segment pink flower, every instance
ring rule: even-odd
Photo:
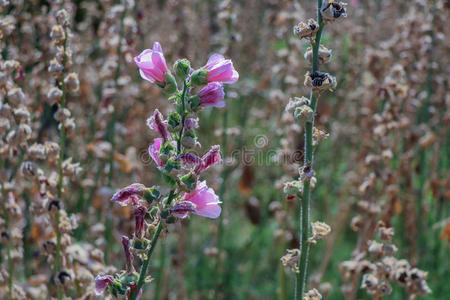
[[[183,218],[187,216],[191,212],[198,215],[210,218],[216,218],[220,216],[221,211],[220,202],[218,197],[213,190],[207,186],[205,181],[201,182],[198,182],[195,190],[191,193],[184,193],[184,200],[179,202],[174,205],[172,209],[172,213],[179,218]]]
[[[146,49],[140,54],[134,58],[134,60],[139,69],[140,74],[142,78],[151,82],[155,83],[165,84],[165,80],[164,76],[168,71],[161,45],[157,41],[153,45],[153,49]]]
[[[159,133],[162,138],[166,141],[168,140],[170,134],[169,133],[167,129],[166,123],[167,122],[163,120],[163,117],[161,113],[160,113],[158,109],[155,109],[153,116],[150,117],[147,121],[147,125],[150,129],[154,130]]]
[[[225,106],[225,102],[223,100],[225,95],[222,84],[218,82],[211,82],[206,86],[201,89],[198,95],[198,96],[200,100],[200,105],[204,106],[208,106],[217,107],[221,108]]]
[[[199,172],[200,173],[204,171],[209,168],[209,167],[218,163],[221,161],[220,148],[219,144],[211,147],[210,151],[207,152],[202,158],[203,164]]]
[[[207,63],[204,68],[209,71],[206,80],[210,82],[235,83],[238,80],[239,76],[238,72],[234,69],[232,61],[229,59],[225,59],[223,55],[218,54],[214,54],[210,56],[210,57]]]
[[[113,277],[110,275],[106,275],[102,276],[98,275],[95,279],[95,293],[97,296],[101,295],[104,291],[113,281]]]
[[[145,191],[146,187],[142,184],[138,183],[134,183],[120,190],[113,195],[111,201],[116,202],[123,206],[127,206],[128,204],[135,205],[139,202],[138,201],[142,196]]]

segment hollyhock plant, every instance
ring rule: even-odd
[[[166,83],[164,75],[168,72],[168,68],[165,59],[162,49],[161,45],[157,42],[155,42],[152,49],[147,49],[142,52],[134,58],[134,60],[139,69],[139,72],[142,78],[150,82],[159,84],[163,85]]]
[[[126,259],[126,271],[117,275],[119,288],[110,288],[114,295],[125,295],[132,300],[138,299],[142,293],[144,284],[150,281],[147,272],[151,257],[162,231],[170,231],[168,224],[174,223],[180,218],[184,218],[190,213],[212,219],[218,218],[221,213],[220,201],[213,189],[207,186],[206,181],[198,180],[204,171],[221,161],[220,146],[214,146],[200,158],[192,150],[200,145],[195,131],[199,126],[199,120],[197,116],[198,108],[204,106],[225,107],[223,83],[235,83],[239,76],[230,60],[218,54],[212,55],[204,67],[192,73],[191,64],[188,59],[178,59],[174,65],[174,78],[167,67],[160,45],[156,42],[152,50],[146,50],[134,59],[144,79],[163,87],[170,100],[177,108],[168,114],[166,120],[157,108],[147,122],[147,126],[159,135],[148,148],[148,153],[157,166],[162,178],[169,187],[169,193],[163,194],[155,187],[149,188],[139,183],[135,183],[117,192],[111,200],[123,206],[130,205],[135,227],[133,238],[122,238]],[[134,271],[131,252],[141,260],[139,277]],[[199,87],[198,94],[193,84]],[[178,89],[177,80],[182,83]]]

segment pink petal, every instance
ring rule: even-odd
[[[163,166],[164,165],[159,158],[159,151],[160,151],[163,140],[162,138],[157,138],[155,139],[153,144],[149,146],[148,150],[149,154],[157,165],[159,166]]]
[[[211,68],[216,64],[225,59],[223,55],[219,54],[214,54],[209,57],[209,58],[206,65],[205,64],[205,68],[209,70]]]
[[[163,51],[161,46],[159,42],[154,42],[152,50],[155,51],[162,53]]]
[[[197,211],[193,213],[204,217],[205,217],[214,219],[219,217],[221,213],[221,206],[217,204],[209,204],[207,205],[201,209],[195,210]]]
[[[156,81],[150,76],[148,75],[150,74],[143,73],[145,72],[140,69],[139,70],[140,76],[145,80],[149,81],[149,82],[153,83]]]
[[[113,277],[110,275],[106,275],[102,276],[98,275],[95,279],[95,293],[97,296],[101,295],[108,286],[113,281]]]
[[[168,70],[165,59],[162,53],[160,52],[153,52],[152,55],[152,61],[156,67],[158,71],[159,71],[163,74],[165,74]]]

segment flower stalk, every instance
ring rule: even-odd
[[[295,298],[301,300],[303,297],[305,287],[307,279],[308,263],[310,248],[310,243],[307,242],[310,231],[310,222],[311,198],[310,179],[303,180],[304,181],[300,215],[300,229],[299,233],[300,239],[300,259],[298,263],[299,273],[297,273],[296,283]],[[306,123],[305,127],[304,166],[307,167],[312,168],[313,160],[313,138],[314,118],[317,106],[318,96],[311,90],[310,101],[310,106],[313,112],[311,120]],[[312,73],[318,71],[319,63],[319,59],[318,54],[324,25],[320,11],[322,6],[322,1],[318,0],[317,16],[319,25],[319,29],[316,35],[315,41],[313,45]]]
[[[304,84],[311,89],[309,100],[304,97],[291,99],[285,110],[293,112],[294,116],[304,127],[304,159],[303,166],[299,169],[300,179],[285,184],[285,193],[292,198],[300,198],[299,236],[300,244],[299,249],[288,250],[288,254],[283,257],[282,261],[284,265],[290,265],[296,274],[295,299],[300,300],[304,299],[305,289],[308,279],[308,267],[311,244],[315,244],[317,239],[320,239],[328,235],[331,229],[327,224],[320,222],[311,223],[311,193],[316,181],[313,165],[314,157],[314,147],[321,138],[320,130],[314,127],[317,104],[321,92],[327,90],[333,91],[337,83],[335,77],[327,73],[319,72],[319,65],[331,61],[331,51],[321,45],[321,37],[326,23],[333,22],[346,16],[345,3],[339,1],[327,0],[317,0],[317,20],[311,19],[305,22],[300,22],[294,29],[294,33],[301,39],[307,39],[311,44],[312,52],[309,48],[304,58],[311,62],[311,71],[306,73]],[[316,293],[312,290],[306,294]]]
[[[149,154],[171,191],[165,198],[157,187],[148,187],[140,183],[134,183],[120,190],[113,195],[111,201],[123,206],[130,206],[135,219],[134,234],[132,238],[122,237],[125,255],[127,260],[126,269],[114,275],[99,275],[96,279],[96,294],[100,296],[107,288],[114,296],[125,295],[128,300],[134,300],[140,298],[143,292],[144,284],[152,279],[147,274],[151,259],[162,231],[170,229],[167,225],[193,214],[213,219],[219,218],[221,211],[219,197],[206,185],[206,181],[199,180],[202,173],[210,167],[221,161],[220,146],[213,146],[200,158],[190,150],[200,146],[195,131],[199,126],[196,114],[203,107],[222,102],[224,96],[222,83],[231,83],[237,81],[238,75],[233,66],[231,61],[218,54],[212,55],[205,66],[193,72],[187,59],[177,60],[173,66],[175,77],[168,69],[161,45],[156,41],[151,49],[147,49],[134,58],[142,78],[163,89],[164,93],[177,108],[167,115],[167,120],[157,108],[147,121],[147,126],[159,135],[148,148]],[[132,265],[133,254],[139,257],[142,263],[138,274]],[[214,89],[208,89],[207,95],[201,92],[210,84],[214,84]],[[183,89],[178,88],[177,80],[183,83]],[[197,89],[201,91],[197,94],[190,94]],[[207,96],[208,102],[200,101]],[[197,72],[197,80],[193,78]],[[151,223],[147,223],[147,219],[151,219]],[[164,271],[162,265],[160,273]]]
[[[58,174],[57,195],[60,202],[64,204],[63,193],[63,165],[65,149],[66,141],[66,130],[65,123],[63,120],[60,124],[60,131],[59,144],[60,150],[58,160]],[[65,38],[63,42],[63,51],[64,51],[62,59],[62,74],[60,83],[59,83],[62,93],[59,110],[63,111],[66,106],[66,99],[67,93],[66,84],[64,79],[64,75],[66,70],[67,58],[67,45],[68,33],[66,28],[64,25],[64,34]],[[60,226],[60,211],[58,210],[56,217],[56,246],[55,259],[54,272],[58,272],[61,268],[61,233],[59,228]],[[62,292],[60,287],[57,287],[57,293],[58,299],[62,299]]]

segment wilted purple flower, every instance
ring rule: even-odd
[[[173,215],[179,218],[185,218],[188,214],[189,213],[195,213],[196,207],[196,206],[193,202],[187,201],[180,201],[173,206],[171,210]]]
[[[104,291],[113,281],[113,277],[110,275],[106,275],[102,276],[98,275],[95,279],[95,293],[97,296],[101,295]]]
[[[202,167],[203,165],[203,160],[194,154],[190,153],[185,153],[178,156],[178,157],[181,161],[183,165],[188,167],[193,168]]]
[[[122,236],[122,243],[124,251],[126,262],[126,269],[128,273],[131,273],[135,271],[134,269],[133,262],[133,256],[130,250],[130,241],[128,237],[126,236]]]
[[[223,101],[225,93],[224,92],[222,84],[218,82],[211,82],[206,86],[201,89],[198,95],[198,96],[200,100],[200,105],[204,106],[208,106],[217,107],[221,108],[225,106],[225,102]]]
[[[207,152],[202,158],[203,164],[201,170],[197,173],[200,173],[204,171],[213,165],[220,162],[221,160],[220,150],[220,146],[218,145],[216,145],[211,147],[210,151]]]
[[[232,61],[229,59],[225,59],[224,55],[216,54],[212,54],[208,60],[204,68],[209,71],[206,78],[207,82],[235,83],[239,78],[239,74],[234,68]]]
[[[218,197],[212,189],[207,186],[205,181],[201,182],[198,182],[195,190],[191,193],[184,193],[184,200],[179,202],[171,209],[175,216],[182,218],[186,217],[190,212],[202,216],[210,218],[216,218],[220,216],[221,211],[220,202]]]
[[[131,202],[131,205],[137,205],[139,198],[143,196],[143,192],[144,194],[146,187],[142,184],[138,183],[134,183],[120,190],[113,195],[111,201],[116,202],[123,206],[128,206]]]
[[[164,75],[168,72],[168,70],[162,49],[161,45],[157,41],[153,45],[153,49],[146,49],[140,54],[134,58],[134,60],[139,69],[140,74],[142,78],[149,81],[153,83],[165,84],[165,79]]]
[[[145,231],[145,216],[147,212],[147,208],[144,206],[140,205],[138,206],[133,208],[133,213],[135,217],[135,235],[138,239],[142,239],[144,235]]]
[[[153,116],[152,116],[148,119],[147,120],[147,125],[150,129],[154,130],[160,134],[164,141],[167,141],[169,137],[169,133],[167,129],[166,122],[163,118],[162,114],[160,113],[158,109],[155,109]]]

